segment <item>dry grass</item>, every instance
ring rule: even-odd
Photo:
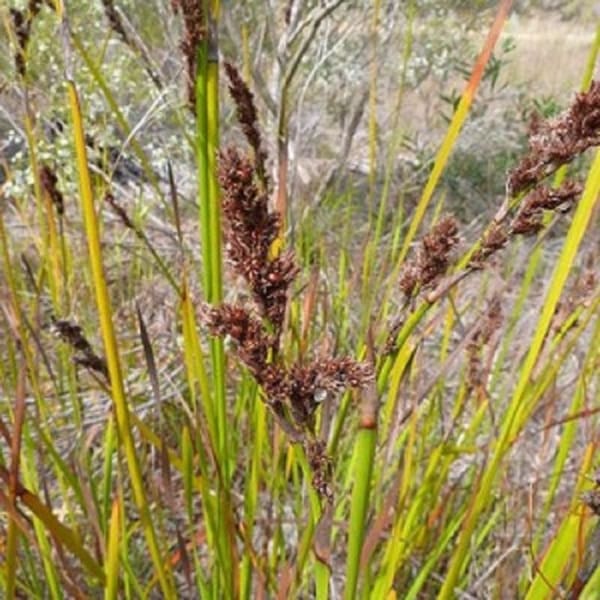
[[[593,18],[583,21],[566,22],[550,12],[533,17],[527,17],[510,19],[503,34],[504,38],[511,37],[515,43],[515,51],[505,73],[506,81],[513,83],[522,83],[535,86],[535,93],[539,96],[553,96],[564,100],[573,90],[578,88],[581,78],[581,65],[585,64],[596,33],[596,22]],[[598,77],[600,66],[596,66],[595,78]]]

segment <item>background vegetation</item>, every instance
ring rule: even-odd
[[[110,0],[73,2],[11,0],[0,8],[0,330],[0,582],[4,597],[49,598],[595,598],[599,583],[597,515],[600,511],[597,462],[600,355],[599,192],[600,87],[592,85],[600,40],[593,1],[456,2],[364,0],[225,2]]]

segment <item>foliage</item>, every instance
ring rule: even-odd
[[[0,11],[7,34],[2,52],[2,129],[8,141],[0,209],[0,583],[5,597],[206,598],[408,598],[593,596],[598,574],[597,404],[600,397],[600,290],[597,271],[600,182],[600,131],[600,84],[590,79],[599,44],[593,46],[582,90],[566,104],[516,85],[504,76],[514,49],[508,42],[493,55],[509,4],[473,3],[359,1],[257,3],[155,1],[153,12],[137,0],[68,3],[27,0]],[[316,181],[302,180],[303,161],[328,159]],[[484,42],[473,34],[490,29]]]

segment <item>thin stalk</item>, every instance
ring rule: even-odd
[[[143,477],[136,452],[133,434],[130,426],[129,411],[124,386],[117,342],[112,321],[112,311],[104,271],[99,231],[88,164],[86,144],[78,93],[72,76],[68,71],[66,75],[69,101],[73,123],[74,137],[79,179],[81,204],[90,259],[90,265],[106,358],[111,384],[111,393],[115,409],[120,441],[124,447],[135,500],[138,508],[149,551],[163,595],[167,598],[174,598],[175,594],[170,571],[162,558],[146,497]]]
[[[105,600],[115,600],[118,596],[119,568],[119,557],[120,549],[119,538],[122,509],[118,496],[113,502],[107,546],[106,581],[105,595],[104,596]]]
[[[209,51],[207,70],[207,94],[206,98],[207,124],[207,157],[208,179],[208,194],[211,240],[211,295],[207,300],[212,304],[220,304],[223,299],[222,264],[222,248],[220,196],[217,178],[217,155],[219,143],[219,97],[218,93],[219,77],[218,57]],[[225,485],[229,482],[229,460],[228,455],[226,399],[225,394],[225,363],[223,341],[219,336],[211,340],[211,345],[215,382],[215,395],[219,454],[223,461],[222,465]]]
[[[21,457],[21,440],[25,417],[25,366],[23,362],[19,369],[18,382],[16,392],[14,414],[14,425],[12,429],[11,450],[11,457],[8,486],[8,498],[11,511],[17,512],[18,483]],[[18,531],[17,519],[9,517],[5,551],[6,585],[6,597],[10,599],[14,598],[16,594],[17,573]]]
[[[348,536],[348,545],[346,569],[346,585],[344,593],[345,600],[352,600],[357,597],[360,561],[363,544],[368,511],[377,437],[377,427],[379,404],[376,382],[372,382],[364,391],[360,411],[359,426],[352,459],[353,485]],[[372,355],[369,350],[371,362]]]
[[[371,220],[373,212],[373,204],[375,197],[375,187],[377,179],[377,148],[378,126],[377,112],[378,96],[377,91],[378,59],[378,33],[380,22],[381,0],[373,0],[373,13],[371,25],[371,32],[372,54],[370,69],[369,106],[368,125],[369,177],[369,199],[368,203],[369,209],[369,220]]]
[[[248,479],[245,489],[246,489],[244,511],[246,535],[251,540],[254,527],[254,521],[259,498],[260,483],[263,478],[262,458],[265,447],[268,442],[267,435],[267,409],[265,403],[259,398],[258,387],[254,385],[254,391],[247,396],[251,399],[250,407],[253,422],[252,433],[252,452],[248,474]],[[245,554],[242,561],[241,574],[241,598],[251,599],[252,573],[252,564],[250,555]]]
[[[352,460],[355,467],[354,472],[353,488],[348,536],[348,551],[346,567],[346,585],[344,593],[345,600],[351,600],[356,597],[359,576],[360,558],[364,537],[364,531],[368,508],[377,434],[377,429],[373,426],[362,425],[358,432]]]
[[[219,74],[217,28],[220,6],[219,1],[205,2],[206,28],[208,33],[197,49],[196,94],[196,152],[198,171],[200,217],[200,229],[202,237],[203,263],[202,270],[205,298],[210,305],[221,304],[223,296],[222,275],[222,252],[219,189],[217,179],[217,155],[219,144],[219,101],[218,88]],[[210,340],[210,351],[212,364],[214,412],[215,421],[211,432],[218,458],[220,474],[219,489],[217,540],[228,559],[220,564],[225,581],[225,593],[232,597],[236,596],[239,585],[229,492],[230,467],[226,396],[225,389],[225,360],[223,340],[215,337]]]

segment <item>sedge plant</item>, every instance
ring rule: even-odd
[[[600,293],[596,268],[600,158],[585,162],[590,150],[600,145],[600,85],[589,77],[565,111],[552,119],[534,118],[528,133],[529,147],[506,175],[506,191],[488,220],[468,228],[450,213],[453,201],[439,187],[512,3],[503,1],[419,195],[390,218],[393,160],[405,127],[400,112],[422,17],[418,3],[409,3],[390,156],[385,160],[383,199],[378,206],[377,175],[381,161],[378,57],[384,42],[385,2],[370,3],[367,148],[370,163],[365,216],[352,214],[352,193],[331,191],[332,218],[324,201],[302,221],[292,222],[300,199],[289,188],[294,83],[316,32],[335,26],[339,0],[310,6],[305,20],[299,3],[287,3],[280,16],[287,37],[279,43],[277,138],[272,144],[261,120],[262,105],[247,81],[253,70],[252,29],[241,23],[243,56],[232,56],[232,44],[218,45],[217,31],[231,30],[229,6],[198,0],[176,0],[164,8],[177,29],[185,99],[175,103],[167,77],[116,1],[102,2],[106,44],[90,44],[60,2],[32,1],[1,14],[10,40],[13,78],[25,101],[22,116],[32,190],[3,195],[0,213],[0,353],[0,529],[3,541],[0,580],[4,597],[207,598],[453,598],[462,593],[491,598],[504,593],[534,600],[556,596],[592,598],[598,582],[597,523],[600,511],[597,445]],[[172,159],[162,176],[107,67],[111,38],[140,65],[160,110],[193,160],[185,169]],[[45,130],[36,120],[36,37],[43,34],[44,18],[59,26],[64,58],[61,91],[70,158],[42,159]],[[117,163],[95,162],[91,104],[102,105],[141,165],[137,191],[117,181]],[[228,95],[237,126],[227,123]]]

